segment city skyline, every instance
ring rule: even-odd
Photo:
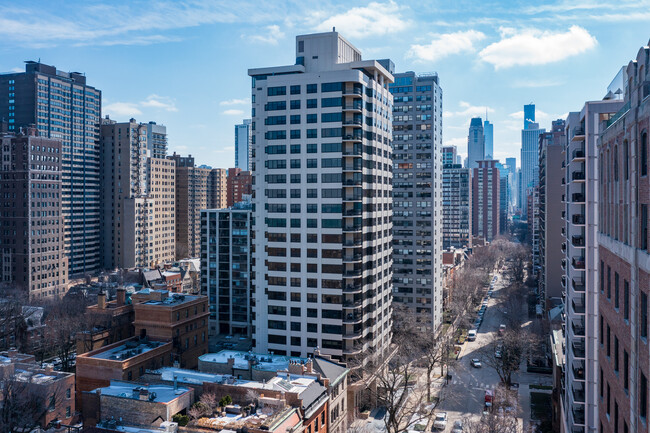
[[[536,122],[547,128],[555,118],[565,117],[567,107],[578,101],[603,98],[605,85],[628,60],[625,53],[634,52],[638,39],[643,40],[648,14],[640,12],[648,2],[621,2],[616,5],[561,2],[537,7],[520,6],[508,1],[472,6],[472,16],[461,5],[453,11],[434,2],[423,6],[412,3],[378,2],[367,5],[356,3],[344,8],[338,3],[314,5],[283,4],[268,6],[244,2],[232,7],[197,1],[188,6],[169,2],[146,3],[148,20],[124,19],[138,16],[134,6],[124,4],[88,6],[70,3],[56,9],[26,1],[19,7],[0,6],[4,24],[0,32],[8,43],[3,44],[0,71],[24,70],[23,61],[37,59],[66,71],[79,71],[94,79],[92,84],[103,90],[103,112],[123,123],[133,116],[145,122],[153,120],[168,127],[169,151],[195,155],[198,163],[221,167],[234,167],[234,126],[250,116],[250,82],[244,71],[255,64],[291,64],[295,59],[285,45],[297,34],[331,30],[333,26],[360,48],[363,56],[372,57],[379,53],[396,61],[396,72],[438,72],[445,92],[443,145],[458,145],[459,154],[466,155],[466,132],[471,117],[487,115],[494,126],[495,159],[518,154],[522,104],[533,101],[538,107]],[[566,68],[571,68],[571,76],[586,76],[586,80],[571,79]],[[606,60],[610,68],[593,67]],[[521,55],[522,45],[533,47]],[[212,46],[206,56],[205,44]]]

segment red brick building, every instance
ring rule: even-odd
[[[648,432],[650,364],[649,325],[648,321],[650,288],[650,242],[648,230],[649,221],[650,185],[648,173],[650,121],[650,49],[646,45],[640,49],[635,60],[631,61],[626,68],[625,103],[620,111],[607,120],[598,147],[599,195],[598,215],[599,223],[599,331],[598,376],[600,432]]]
[[[233,206],[236,203],[243,201],[243,195],[248,194],[248,195],[252,194],[252,173],[249,171],[243,171],[239,168],[228,168],[227,183],[227,207]]]
[[[496,166],[497,160],[485,160],[481,161],[477,161],[480,167],[472,169],[472,235],[484,238],[488,242],[492,241],[499,233],[500,221],[500,179],[499,170]]]

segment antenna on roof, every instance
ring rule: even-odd
[[[331,31],[335,32],[335,27],[333,25],[333,30]]]

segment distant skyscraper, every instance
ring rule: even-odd
[[[485,151],[484,149],[485,155],[485,159],[494,159],[493,140],[493,124],[486,119],[484,122],[484,131]]]
[[[86,84],[86,76],[78,72],[65,72],[41,63],[30,61],[26,63],[26,73],[0,74],[0,119],[8,119],[9,132],[18,132],[20,127],[36,125],[40,137],[57,139],[62,142],[61,157],[61,198],[65,229],[65,245],[69,260],[70,275],[96,272],[100,267],[100,165],[99,132],[101,112],[101,92]]]
[[[256,352],[305,357],[316,349],[342,360],[362,355],[364,362],[380,362],[390,349],[391,331],[393,253],[392,240],[393,189],[392,136],[393,97],[387,88],[393,80],[391,60],[363,60],[360,51],[335,32],[296,36],[296,64],[248,70],[252,80],[253,111],[256,128],[253,134],[254,194],[254,273],[255,293],[253,347]],[[422,104],[433,106],[436,100]]]
[[[529,105],[524,105],[524,129],[530,129],[531,124],[535,124],[535,105],[533,104],[527,104]]]
[[[154,158],[163,159],[167,157],[167,133],[165,125],[159,125],[151,121],[146,124],[147,132],[147,147],[150,152],[150,156]]]
[[[253,177],[251,172],[237,168],[232,168],[227,170],[227,206],[229,207],[239,202],[244,201],[246,195],[252,195],[252,181]]]
[[[445,146],[443,147],[442,148],[442,164],[443,166],[449,164],[456,164],[457,156],[457,150],[456,146]]]
[[[521,196],[519,201],[525,218],[528,212],[527,202],[528,204],[527,196],[528,192],[538,185],[539,179],[539,135],[545,132],[545,129],[539,127],[538,123],[534,123],[535,113],[535,105],[524,105],[525,122],[525,126],[522,132],[522,143],[520,160],[521,162],[521,184],[519,187]]]
[[[456,161],[453,163],[460,165],[462,165],[462,157],[461,155],[457,155],[456,157]]]
[[[464,168],[459,164],[446,164],[443,169],[442,194],[442,225],[443,247],[446,250],[450,248],[459,248],[471,246],[472,224],[472,195],[471,174],[472,170],[468,168]]]
[[[468,168],[474,168],[478,167],[478,161],[485,160],[485,141],[483,123],[482,119],[480,118],[472,118],[471,120],[468,137]]]
[[[493,160],[486,160],[482,161],[478,161],[478,167],[472,169],[472,235],[484,238],[487,242],[491,241],[499,234],[500,226],[500,177],[498,168],[496,168],[497,161]]]
[[[245,171],[250,169],[249,163],[251,147],[252,127],[252,119],[244,119],[242,124],[235,125],[235,167]]]
[[[508,173],[508,187],[509,191],[508,200],[509,200],[508,204],[509,208],[514,208],[517,204],[518,195],[517,182],[517,173],[516,158],[506,158],[506,169]]]
[[[61,186],[61,144],[59,140],[37,137],[35,129],[29,128],[28,135],[0,134],[0,173],[2,197],[0,203],[3,209],[0,215],[0,283],[19,290],[31,299],[41,299],[51,297],[62,297],[65,293],[68,282],[68,265],[64,250],[64,235],[60,196]],[[0,290],[0,296],[6,295]]]
[[[442,191],[442,157],[454,161],[456,150],[454,146],[442,148],[442,92],[437,74],[417,75],[412,72],[395,74],[395,83],[389,87],[394,96],[393,126],[394,130],[393,159],[393,301],[409,308],[421,324],[433,331],[442,323]],[[410,277],[417,274],[418,278]]]

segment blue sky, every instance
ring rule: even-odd
[[[439,0],[358,2],[352,1],[220,1],[216,0],[156,1],[14,1],[0,0],[0,71],[24,70],[23,60],[38,60],[68,71],[85,72],[91,85],[103,90],[103,113],[121,121],[134,117],[140,121],[152,120],[167,125],[170,152],[191,153],[198,163],[227,168],[234,165],[234,126],[250,113],[250,82],[246,69],[294,63],[294,37],[299,34],[330,30],[332,26],[361,50],[365,58],[392,58],[398,71],[438,72],[444,91],[443,143],[458,145],[460,153],[466,153],[466,138],[470,117],[487,113],[494,125],[494,145],[496,157],[519,156],[523,104],[535,102],[540,125],[547,128],[554,119],[581,108],[585,100],[602,98],[611,79],[650,40],[650,1],[560,1],[556,2]]]

